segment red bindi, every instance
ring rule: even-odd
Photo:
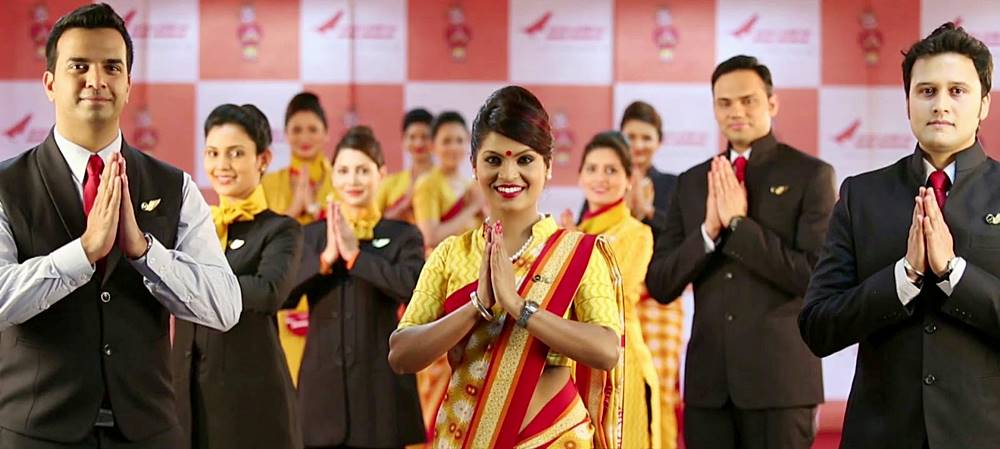
[[[510,157],[511,155],[512,157],[512,151],[508,151],[510,150],[506,151],[506,156]]]

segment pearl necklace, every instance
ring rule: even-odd
[[[520,259],[521,257],[533,241],[533,236],[530,236],[525,242],[514,254],[509,257],[511,263],[513,263]]]

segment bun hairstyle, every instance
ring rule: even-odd
[[[310,92],[301,92],[293,97],[290,101],[286,109],[285,118],[285,126],[287,127],[290,118],[297,113],[302,111],[311,112],[318,116],[325,129],[328,125],[325,112],[320,103],[318,96]]]
[[[385,161],[381,146],[370,127],[362,125],[358,125],[350,128],[343,136],[336,146],[334,150],[332,161],[336,161],[337,156],[341,149],[350,149],[360,151],[366,155],[380,168],[384,167]]]
[[[584,148],[581,160],[579,171],[582,171],[584,162],[588,154],[594,150],[599,149],[611,149],[618,157],[623,167],[627,177],[631,179],[632,171],[632,164],[630,150],[628,146],[626,138],[620,132],[611,130],[596,134]]]
[[[474,166],[481,146],[489,133],[494,132],[528,146],[540,155],[549,167],[551,162],[553,139],[548,114],[538,99],[528,90],[519,86],[506,86],[492,93],[480,109],[473,123],[471,142],[472,151],[471,158]]]
[[[635,101],[628,106],[625,110],[619,126],[620,129],[623,129],[626,122],[634,120],[646,123],[656,128],[658,139],[662,141],[663,136],[662,125],[662,121],[661,117],[653,106],[643,101]]]
[[[427,110],[423,108],[416,108],[407,112],[404,116],[402,123],[402,132],[406,132],[410,125],[419,123],[427,125],[428,127],[432,126],[434,119],[433,115]],[[464,118],[462,121],[464,126]]]
[[[212,128],[228,124],[233,124],[241,127],[255,144],[255,154],[259,154],[269,149],[272,142],[271,128],[267,118],[259,108],[252,104],[245,104],[241,106],[233,104],[224,104],[217,107],[209,114],[204,125],[204,132],[206,136]]]
[[[455,123],[461,125],[463,129],[467,129],[467,123],[463,116],[458,111],[444,111],[435,118],[431,126],[432,127],[431,134],[432,139],[435,138],[438,132],[443,125],[451,123]]]

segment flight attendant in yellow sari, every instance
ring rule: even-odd
[[[261,181],[269,208],[274,211],[294,218],[303,224],[309,224],[318,218],[328,197],[334,193],[329,181],[332,171],[326,150],[329,139],[325,113],[315,93],[302,92],[293,97],[287,107],[285,117],[285,132],[291,151],[291,166],[266,174]],[[305,343],[305,337],[308,327],[307,301],[300,301],[294,311],[280,311],[277,316],[280,338],[293,380],[297,381]]]
[[[551,168],[552,139],[548,116],[535,96],[521,87],[507,86],[490,95],[473,124],[472,159],[476,179],[494,216],[483,225],[444,240],[431,255],[423,269],[406,312],[390,342],[389,364],[398,372],[416,372],[446,353],[454,370],[432,434],[432,448],[621,448],[623,358],[621,354],[625,335],[620,274],[609,246],[601,237],[560,229],[553,218],[538,214],[538,201]]]
[[[386,177],[380,185],[374,201],[385,218],[402,220],[412,224],[416,222],[413,212],[413,192],[414,182],[434,167],[434,162],[431,150],[431,128],[434,116],[424,108],[416,108],[406,113],[403,120],[403,149],[410,157],[411,168],[401,170]]]
[[[623,135],[613,130],[596,135],[584,148],[580,169],[579,184],[585,195],[587,209],[578,225],[574,223],[574,215],[568,208],[563,214],[562,221],[564,227],[605,236],[613,249],[622,273],[625,296],[625,324],[629,337],[625,343],[625,359],[627,363],[624,396],[624,432],[623,447],[660,449],[661,445],[660,433],[659,384],[651,353],[644,340],[636,307],[644,288],[644,280],[653,249],[653,238],[650,228],[632,216],[625,199],[630,183],[632,164],[628,146]]]
[[[437,165],[418,180],[414,188],[414,213],[417,225],[424,235],[425,243],[429,248],[433,248],[447,237],[460,234],[478,225],[481,221],[481,214],[484,203],[483,195],[472,183],[461,174],[460,167],[468,154],[468,143],[469,135],[465,120],[458,112],[447,111],[441,113],[435,120],[432,127],[432,139]]]

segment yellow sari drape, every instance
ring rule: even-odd
[[[585,215],[579,226],[580,230],[587,233],[604,235],[610,243],[622,273],[625,295],[625,324],[630,336],[625,345],[626,357],[629,364],[626,374],[624,398],[624,447],[660,449],[662,440],[659,401],[659,384],[651,353],[642,336],[640,319],[636,309],[644,288],[644,280],[653,249],[652,233],[649,227],[631,216],[630,211],[625,202],[621,200],[609,206]],[[650,401],[647,407],[647,387]]]

